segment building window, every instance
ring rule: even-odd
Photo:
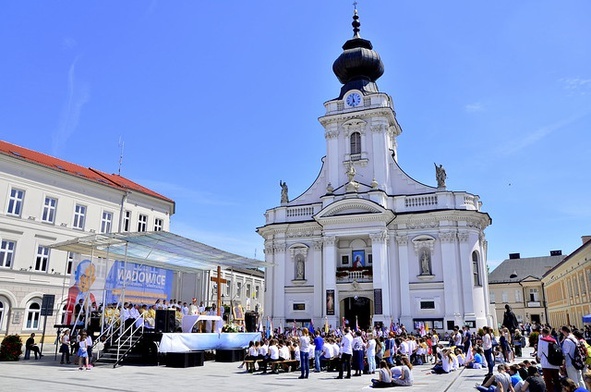
[[[472,254],[473,274],[473,280],[474,286],[481,286],[480,274],[479,261],[479,255],[477,251],[474,251]]]
[[[45,197],[42,216],[42,221],[46,223],[51,223],[51,224],[55,223],[55,216],[57,203],[57,199],[49,197]]]
[[[38,245],[36,259],[34,270],[36,271],[47,272],[48,265],[49,259],[49,248],[41,245],[39,247]]]
[[[571,278],[573,285],[574,290],[574,294],[575,296],[579,296],[579,292],[578,281],[575,276]]]
[[[123,231],[125,232],[129,232],[130,230],[131,215],[131,211],[126,210],[124,214],[123,225]]]
[[[359,132],[353,132],[350,137],[350,145],[352,158],[353,160],[353,155],[360,155],[361,153],[361,136]]]
[[[83,230],[85,225],[86,206],[76,204],[74,214],[73,226],[74,228]]]
[[[579,280],[580,284],[581,292],[582,295],[586,295],[587,291],[585,282],[585,278],[584,273],[580,273],[582,274],[579,274]]]
[[[538,302],[539,300],[538,289],[536,288],[530,288],[529,293],[531,303],[532,302]]]
[[[503,303],[507,303],[509,302],[508,299],[508,293],[504,291],[502,293],[502,301]]]
[[[13,263],[14,255],[14,251],[16,246],[16,242],[6,240],[2,240],[0,248],[0,267],[11,268]]]
[[[24,192],[25,191],[13,188],[10,195],[9,200],[7,211],[7,215],[21,216],[22,208],[24,197]]]
[[[259,299],[260,295],[260,286],[255,286],[255,298],[258,299]]]
[[[496,301],[496,296],[494,292],[491,292],[490,295],[490,302],[494,304]]]
[[[372,254],[367,254],[367,262],[368,266],[371,266],[373,263],[373,259]]]
[[[435,309],[435,302],[433,301],[421,301],[420,304],[420,308],[423,309]]]
[[[231,280],[227,279],[226,284],[226,293],[224,293],[228,296],[232,295],[231,294],[230,292],[231,288]]]
[[[138,232],[145,232],[147,229],[147,222],[148,218],[147,215],[140,214],[138,218]]]
[[[246,284],[246,297],[249,298],[251,297],[251,286],[250,284]]]
[[[341,256],[341,265],[346,266],[344,265],[349,265],[349,257],[348,255],[345,255]]]
[[[241,295],[242,284],[241,282],[237,282],[237,292],[236,294],[239,298]]]
[[[103,211],[102,215],[101,224],[101,233],[110,233],[112,228],[113,212]]]
[[[522,293],[520,289],[515,289],[515,302],[522,302]]]
[[[25,329],[39,329],[40,311],[40,304],[36,302],[31,302],[28,307],[26,313],[26,322]]]
[[[75,253],[71,252],[68,252],[67,257],[66,274],[68,274],[68,275],[72,273],[72,269],[75,256]]]
[[[159,218],[156,218],[154,221],[154,231],[162,231],[163,227],[163,220]]]

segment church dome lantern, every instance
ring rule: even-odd
[[[349,90],[356,89],[366,94],[379,92],[375,81],[384,73],[384,66],[378,53],[374,51],[371,42],[360,37],[359,32],[360,23],[356,8],[355,10],[352,23],[354,36],[343,45],[343,53],[337,58],[333,64],[333,71],[339,80],[343,85],[339,98],[340,100]]]

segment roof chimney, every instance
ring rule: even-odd
[[[509,259],[520,259],[520,253],[510,253],[509,255]]]
[[[562,254],[562,250],[551,250],[550,252],[550,256],[561,256]]]
[[[591,240],[591,235],[588,235],[580,237],[582,238],[582,243],[585,244]]]

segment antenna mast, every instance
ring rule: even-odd
[[[124,142],[120,136],[118,145],[120,149],[120,155],[118,165],[118,175],[121,175],[121,168],[123,160],[124,144]]]

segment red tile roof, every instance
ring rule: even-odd
[[[43,166],[56,171],[59,171],[97,183],[121,190],[129,190],[138,192],[169,202],[174,203],[174,201],[154,191],[140,185],[126,178],[116,174],[108,174],[96,169],[88,168],[72,163],[35,151],[31,150],[0,140],[0,154],[6,155],[12,158],[25,161]]]

